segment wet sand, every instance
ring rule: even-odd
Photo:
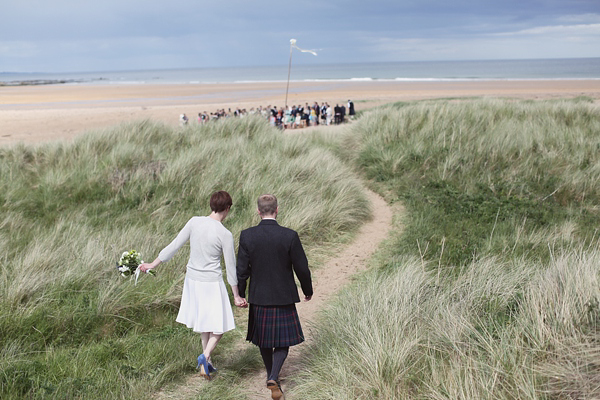
[[[267,83],[201,84],[141,84],[123,85],[101,84],[96,85],[68,84],[29,86],[0,87],[0,145],[13,144],[20,142],[31,144],[60,139],[71,139],[87,131],[97,131],[116,126],[124,122],[148,119],[178,126],[180,113],[186,113],[191,123],[195,123],[198,112],[214,112],[219,109],[254,108],[275,105],[279,108],[285,104],[286,82]],[[357,111],[368,109],[385,103],[437,98],[494,97],[522,99],[545,99],[587,96],[600,102],[600,80],[524,80],[516,81],[390,82],[357,81],[299,82],[290,83],[287,105],[327,102],[332,105],[345,103],[352,98]]]

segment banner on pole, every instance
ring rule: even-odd
[[[291,46],[302,52],[307,52],[312,54],[316,56],[317,56],[317,53],[315,51],[311,50],[303,49],[299,48],[296,44],[296,39],[291,39],[290,42]]]

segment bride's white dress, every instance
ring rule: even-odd
[[[225,261],[228,284],[237,285],[236,269],[233,236],[220,222],[209,217],[192,217],[173,241],[159,253],[159,259],[164,262],[170,260],[180,247],[190,240],[190,253],[179,312],[176,321],[183,324],[197,332],[204,332],[223,333],[235,328],[232,309],[227,291],[223,280],[220,261],[222,254]]]

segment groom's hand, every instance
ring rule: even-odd
[[[312,296],[305,296],[304,299],[305,303],[306,302],[311,300]]]
[[[239,307],[244,308],[248,306],[248,303],[247,303],[245,298],[238,297],[234,299],[234,304]]]

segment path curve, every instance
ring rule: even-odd
[[[369,189],[365,188],[366,193],[373,211],[373,218],[360,228],[354,240],[318,269],[312,271],[314,295],[311,301],[298,303],[297,307],[307,344],[314,338],[312,327],[315,326],[319,313],[336,293],[349,283],[351,276],[366,269],[370,258],[391,230],[394,212],[399,213],[401,209],[393,209],[382,197]],[[266,373],[262,367],[259,371],[249,374],[240,384],[241,389],[246,395],[246,400],[263,400],[270,399],[270,391],[265,387]],[[161,391],[152,397],[156,400],[181,399],[192,398],[205,382],[196,375],[189,377],[184,384],[179,386],[175,389]],[[280,375],[283,391],[287,391],[286,376],[295,376],[294,372],[302,368],[301,353],[305,348],[305,344],[290,347],[290,352]],[[284,399],[293,400],[293,395],[286,395]],[[253,346],[244,342],[243,345]]]
[[[313,335],[311,327],[315,326],[319,311],[323,309],[330,299],[341,289],[348,284],[351,276],[366,269],[369,259],[387,236],[392,227],[393,213],[392,207],[379,195],[365,188],[373,211],[373,219],[361,227],[354,240],[317,270],[313,271],[313,277],[314,295],[311,301],[298,303],[297,307],[307,344],[312,341]],[[261,400],[270,399],[270,391],[265,387],[266,372],[262,369],[258,372],[251,375],[241,384],[248,400]],[[305,347],[303,344],[291,347],[289,355],[280,374],[283,389],[286,393],[286,376],[294,376],[294,371],[301,368],[301,353]],[[286,395],[286,399],[293,400],[293,395]]]

